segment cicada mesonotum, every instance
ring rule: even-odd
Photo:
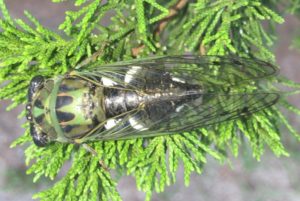
[[[39,75],[34,77],[31,81],[28,93],[27,118],[30,122],[30,131],[36,145],[44,146],[53,141],[73,143],[83,143],[89,141],[127,139],[139,137],[151,137],[161,135],[178,133],[193,130],[208,125],[234,119],[246,114],[251,114],[270,106],[277,102],[279,95],[275,93],[263,92],[259,90],[259,80],[275,74],[277,68],[269,63],[260,60],[226,56],[164,56],[95,67],[90,69],[76,70],[61,76],[47,79]],[[246,86],[252,86],[250,92]]]

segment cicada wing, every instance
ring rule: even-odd
[[[163,56],[108,65],[96,67],[77,72],[77,75],[85,79],[93,80],[94,82],[109,88],[119,88],[123,90],[131,90],[138,94],[148,94],[156,91],[163,92],[165,86],[167,90],[171,85],[180,83],[191,88],[186,94],[182,94],[177,96],[194,96],[187,99],[181,97],[180,100],[187,100],[182,102],[174,102],[158,98],[155,102],[145,102],[143,107],[139,107],[119,118],[107,120],[113,122],[113,126],[92,134],[89,139],[99,139],[103,140],[110,139],[123,139],[148,136],[155,136],[165,134],[171,134],[190,130],[236,118],[244,114],[250,114],[270,106],[276,102],[279,97],[276,93],[237,94],[223,93],[224,87],[239,86],[243,83],[247,84],[260,79],[276,74],[278,68],[268,63],[260,60],[243,58],[228,56]]]
[[[78,73],[96,80],[102,79],[103,77],[107,78],[114,83],[121,86],[126,86],[126,88],[136,90],[144,89],[147,85],[149,80],[157,80],[158,83],[159,80],[169,78],[176,81],[194,85],[195,84],[200,85],[208,91],[215,90],[219,87],[230,86],[234,86],[255,81],[273,75],[277,73],[277,67],[267,62],[256,59],[248,58],[243,58],[232,56],[194,56],[166,56],[143,59],[102,66],[96,68],[88,69]]]
[[[254,93],[252,94],[204,94],[200,97],[184,103],[175,108],[168,105],[168,101],[164,101],[149,105],[142,108],[129,115],[125,115],[113,128],[107,130],[101,134],[97,135],[97,139],[105,140],[130,139],[140,137],[150,137],[177,133],[194,130],[206,126],[219,123],[230,120],[236,119],[242,116],[247,116],[271,106],[277,102],[279,98],[278,93]]]

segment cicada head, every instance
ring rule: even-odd
[[[31,102],[33,97],[36,93],[36,92],[42,88],[43,88],[44,83],[44,79],[45,80],[43,76],[39,75],[38,75],[34,77],[33,77],[31,81],[28,89],[28,93],[27,98],[28,98],[28,102]]]
[[[39,147],[44,147],[48,145],[49,141],[47,134],[40,130],[32,123],[30,123],[30,133],[32,137],[35,144]]]
[[[32,137],[34,142],[37,146],[42,147],[46,146],[51,140],[50,139],[51,135],[53,135],[53,129],[48,120],[47,119],[47,103],[49,100],[49,96],[51,95],[51,91],[53,87],[53,80],[45,80],[43,76],[38,75],[38,76],[33,77],[30,83],[28,90],[28,102],[26,106],[27,115],[25,116],[30,123],[30,133]]]

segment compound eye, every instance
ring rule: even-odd
[[[33,89],[37,89],[41,87],[44,82],[44,77],[40,75],[36,75],[38,76],[33,77],[30,83],[30,85]]]
[[[41,131],[40,131],[37,129],[36,128],[32,122],[30,125],[30,133],[36,146],[40,147],[44,147],[48,145],[49,142],[47,134]]]
[[[33,98],[34,92],[35,94],[37,90],[43,87],[44,83],[44,77],[39,75],[34,77],[33,77],[30,83],[28,90],[28,102],[31,102],[32,100],[32,96]]]

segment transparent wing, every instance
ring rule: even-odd
[[[108,78],[121,86],[125,86],[129,89],[138,90],[144,89],[147,85],[149,80],[155,79],[158,81],[166,78],[163,76],[169,76],[176,80],[190,84],[195,84],[200,85],[208,91],[215,90],[219,87],[234,86],[244,83],[245,84],[276,74],[278,69],[277,67],[267,62],[256,59],[244,58],[229,56],[161,56],[163,57],[158,57],[136,60],[103,66],[95,67],[78,72],[81,75],[97,81],[103,77]]]
[[[275,93],[260,93],[242,94],[224,93],[224,87],[240,86],[240,84],[253,84],[254,81],[259,80],[277,73],[277,68],[271,64],[260,60],[243,58],[228,56],[165,56],[133,61],[110,65],[95,67],[77,72],[76,75],[94,82],[95,84],[104,85],[109,88],[119,88],[123,90],[131,90],[139,94],[148,94],[154,92],[163,92],[172,85],[182,85],[191,87],[191,89],[186,88],[185,93],[180,93],[173,97],[163,98],[153,102],[146,102],[139,107],[127,113],[107,120],[103,125],[109,121],[113,121],[113,127],[102,127],[97,130],[86,137],[86,140],[92,140],[125,139],[137,137],[148,137],[167,134],[171,134],[191,130],[205,126],[237,118],[243,115],[248,115],[268,107],[277,102],[279,95]]]
[[[100,133],[96,133],[87,140],[105,140],[128,139],[140,137],[150,137],[177,133],[194,130],[206,126],[219,123],[225,121],[232,120],[242,116],[247,116],[271,106],[277,102],[279,98],[279,95],[275,93],[256,93],[254,94],[204,94],[200,97],[185,103],[175,108],[171,107],[168,101],[164,101],[154,104],[145,105],[145,107],[129,114],[120,119],[116,126]]]

